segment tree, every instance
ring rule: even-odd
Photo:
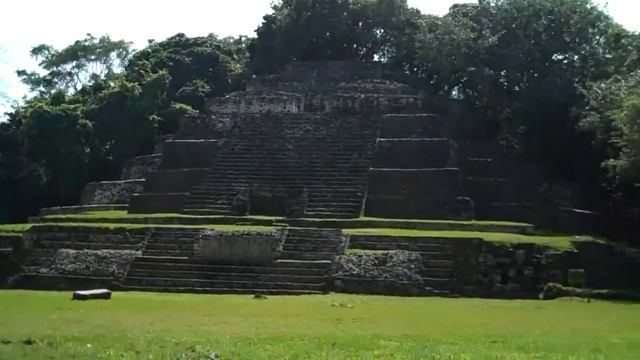
[[[83,87],[99,81],[110,81],[125,65],[131,53],[130,47],[131,43],[122,40],[114,41],[107,35],[97,38],[88,33],[84,39],[76,41],[72,44],[62,49],[58,50],[47,44],[42,44],[32,48],[31,56],[39,61],[40,67],[45,70],[44,74],[18,69],[17,74],[23,83],[29,86],[31,91],[43,93],[49,93],[56,90],[63,90],[68,93],[78,92]]]
[[[47,98],[41,97],[29,101],[21,110],[24,120],[21,131],[24,141],[24,154],[30,171],[37,170],[49,195],[48,203],[70,205],[77,202],[79,193],[85,180],[86,168],[89,151],[89,143],[91,132],[91,124],[83,118],[83,104],[70,102],[62,92],[56,92]]]
[[[175,100],[176,95],[188,92],[205,98],[209,96],[220,96],[233,89],[233,78],[243,72],[246,56],[242,52],[242,39],[238,39],[239,43],[232,39],[220,39],[214,35],[190,38],[183,34],[177,34],[161,42],[150,42],[149,46],[134,55],[126,69],[127,77],[130,81],[141,82],[147,77],[165,71],[170,79],[167,91],[169,101]]]
[[[375,60],[393,63],[407,62],[413,59],[414,50],[413,37],[419,30],[420,12],[407,6],[407,0],[283,0],[272,5],[273,13],[264,16],[263,22],[257,30],[257,38],[251,41],[248,48],[251,62],[251,69],[257,73],[273,73],[293,61],[344,60],[356,60],[370,62]]]
[[[617,185],[622,187],[634,185],[640,183],[640,71],[636,71],[629,74],[615,76],[609,79],[592,84],[588,92],[590,102],[590,106],[582,123],[583,127],[596,133],[599,141],[607,147],[607,159],[603,164],[608,170]]]

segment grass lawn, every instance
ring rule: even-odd
[[[143,218],[214,218],[226,217],[223,215],[191,215],[175,213],[139,214],[130,214],[125,210],[106,210],[104,211],[86,211],[72,214],[50,215],[42,217],[45,219],[63,219],[86,218],[128,218],[132,219]],[[421,223],[457,224],[472,225],[484,225],[489,226],[493,225],[502,226],[525,227],[532,225],[526,223],[502,221],[485,221],[481,220],[467,221],[443,220],[413,219],[381,218],[371,217],[362,217],[355,219],[332,219],[328,218],[316,219],[300,219],[303,220],[314,220],[327,221],[350,222],[359,220],[364,221],[398,222]],[[269,216],[252,215],[245,218],[248,219],[284,219],[283,217]]]
[[[161,224],[138,224],[116,223],[77,223],[66,222],[62,223],[49,223],[35,224],[32,226],[48,225],[78,227],[90,227],[114,229],[134,229],[157,228],[201,228],[221,231],[224,232],[240,231],[267,232],[272,230],[276,227],[268,226],[240,225],[212,224],[202,225],[183,225]]]
[[[20,234],[24,232],[29,229],[32,225],[33,224],[0,224],[0,234],[10,234],[8,235]]]
[[[573,249],[572,241],[603,241],[591,236],[581,236],[557,234],[535,234],[529,235],[498,232],[455,231],[398,229],[390,228],[376,228],[362,229],[344,229],[345,233],[356,235],[406,236],[407,237],[446,237],[469,238],[481,238],[488,242],[509,243],[533,243],[563,250]]]
[[[637,359],[640,352],[640,304],[564,299],[552,301],[507,301],[474,299],[406,298],[333,294],[321,296],[271,297],[265,300],[254,300],[249,296],[116,293],[111,301],[71,302],[69,292],[0,291],[0,359],[205,359],[213,351],[219,352],[222,359],[603,359]],[[332,306],[333,302],[352,306]]]

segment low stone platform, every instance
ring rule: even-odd
[[[562,250],[534,244],[504,244],[487,242],[479,238],[419,236],[399,236],[355,234],[347,235],[338,229],[281,225],[283,240],[273,260],[252,262],[248,259],[207,259],[198,255],[199,239],[208,230],[204,227],[147,227],[134,229],[73,226],[61,225],[36,225],[24,235],[22,241],[24,261],[20,275],[11,278],[11,286],[18,288],[67,290],[97,288],[121,290],[216,293],[314,294],[332,291],[356,293],[415,296],[475,296],[505,298],[534,298],[547,282],[566,283],[566,271],[571,268],[584,268],[590,285],[601,288],[613,284],[620,287],[640,286],[639,282],[628,276],[640,268],[640,256],[606,244],[576,242],[574,250]],[[241,225],[226,233],[230,239],[266,235],[255,230],[243,231]]]

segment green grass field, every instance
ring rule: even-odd
[[[31,224],[0,224],[0,234],[7,234],[11,235],[20,234],[28,230],[31,226]]]
[[[344,232],[348,234],[357,235],[403,236],[406,237],[433,237],[456,238],[480,238],[490,242],[503,243],[532,243],[555,248],[562,250],[569,250],[574,248],[571,242],[588,241],[604,241],[597,238],[586,235],[580,236],[560,234],[535,234],[527,235],[510,233],[494,232],[461,231],[437,230],[419,230],[405,229],[371,228],[367,229],[362,228],[358,229],[345,229]]]
[[[564,299],[552,301],[508,301],[473,299],[407,298],[329,294],[324,296],[270,297],[265,300],[255,300],[248,296],[115,293],[111,301],[72,302],[68,292],[1,291],[0,296],[0,359],[207,359],[212,351],[218,352],[222,359],[637,359],[640,352],[640,304]]]

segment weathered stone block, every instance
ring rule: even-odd
[[[88,290],[74,291],[72,299],[75,300],[94,300],[96,299],[107,300],[111,299],[112,293],[109,289],[96,289],[94,290]]]
[[[221,98],[213,98],[206,106],[211,113],[263,113],[268,112],[279,113],[298,113],[303,111],[304,107],[304,100],[302,95],[292,93],[277,91],[266,90],[264,91],[248,91],[230,94]]]
[[[145,181],[143,180],[133,180],[111,181],[88,183],[83,190],[81,197],[81,205],[87,205],[121,204],[127,204],[130,198],[133,194],[142,192]]]
[[[141,255],[141,252],[128,250],[80,250],[60,249],[55,254],[50,265],[39,270],[39,273],[46,274],[73,275],[78,275],[102,277],[112,277],[120,280],[124,279],[127,270],[132,261],[137,257]]]
[[[228,232],[206,231],[202,232],[199,236],[196,243],[195,256],[212,262],[225,263],[241,263],[256,264],[269,263],[278,259],[282,251],[282,246],[286,236],[286,230],[277,229],[269,232]]]
[[[151,172],[155,171],[159,168],[161,160],[161,154],[155,154],[151,155],[143,156],[136,157],[126,162],[123,168],[121,175],[121,180],[145,179],[147,175]]]

